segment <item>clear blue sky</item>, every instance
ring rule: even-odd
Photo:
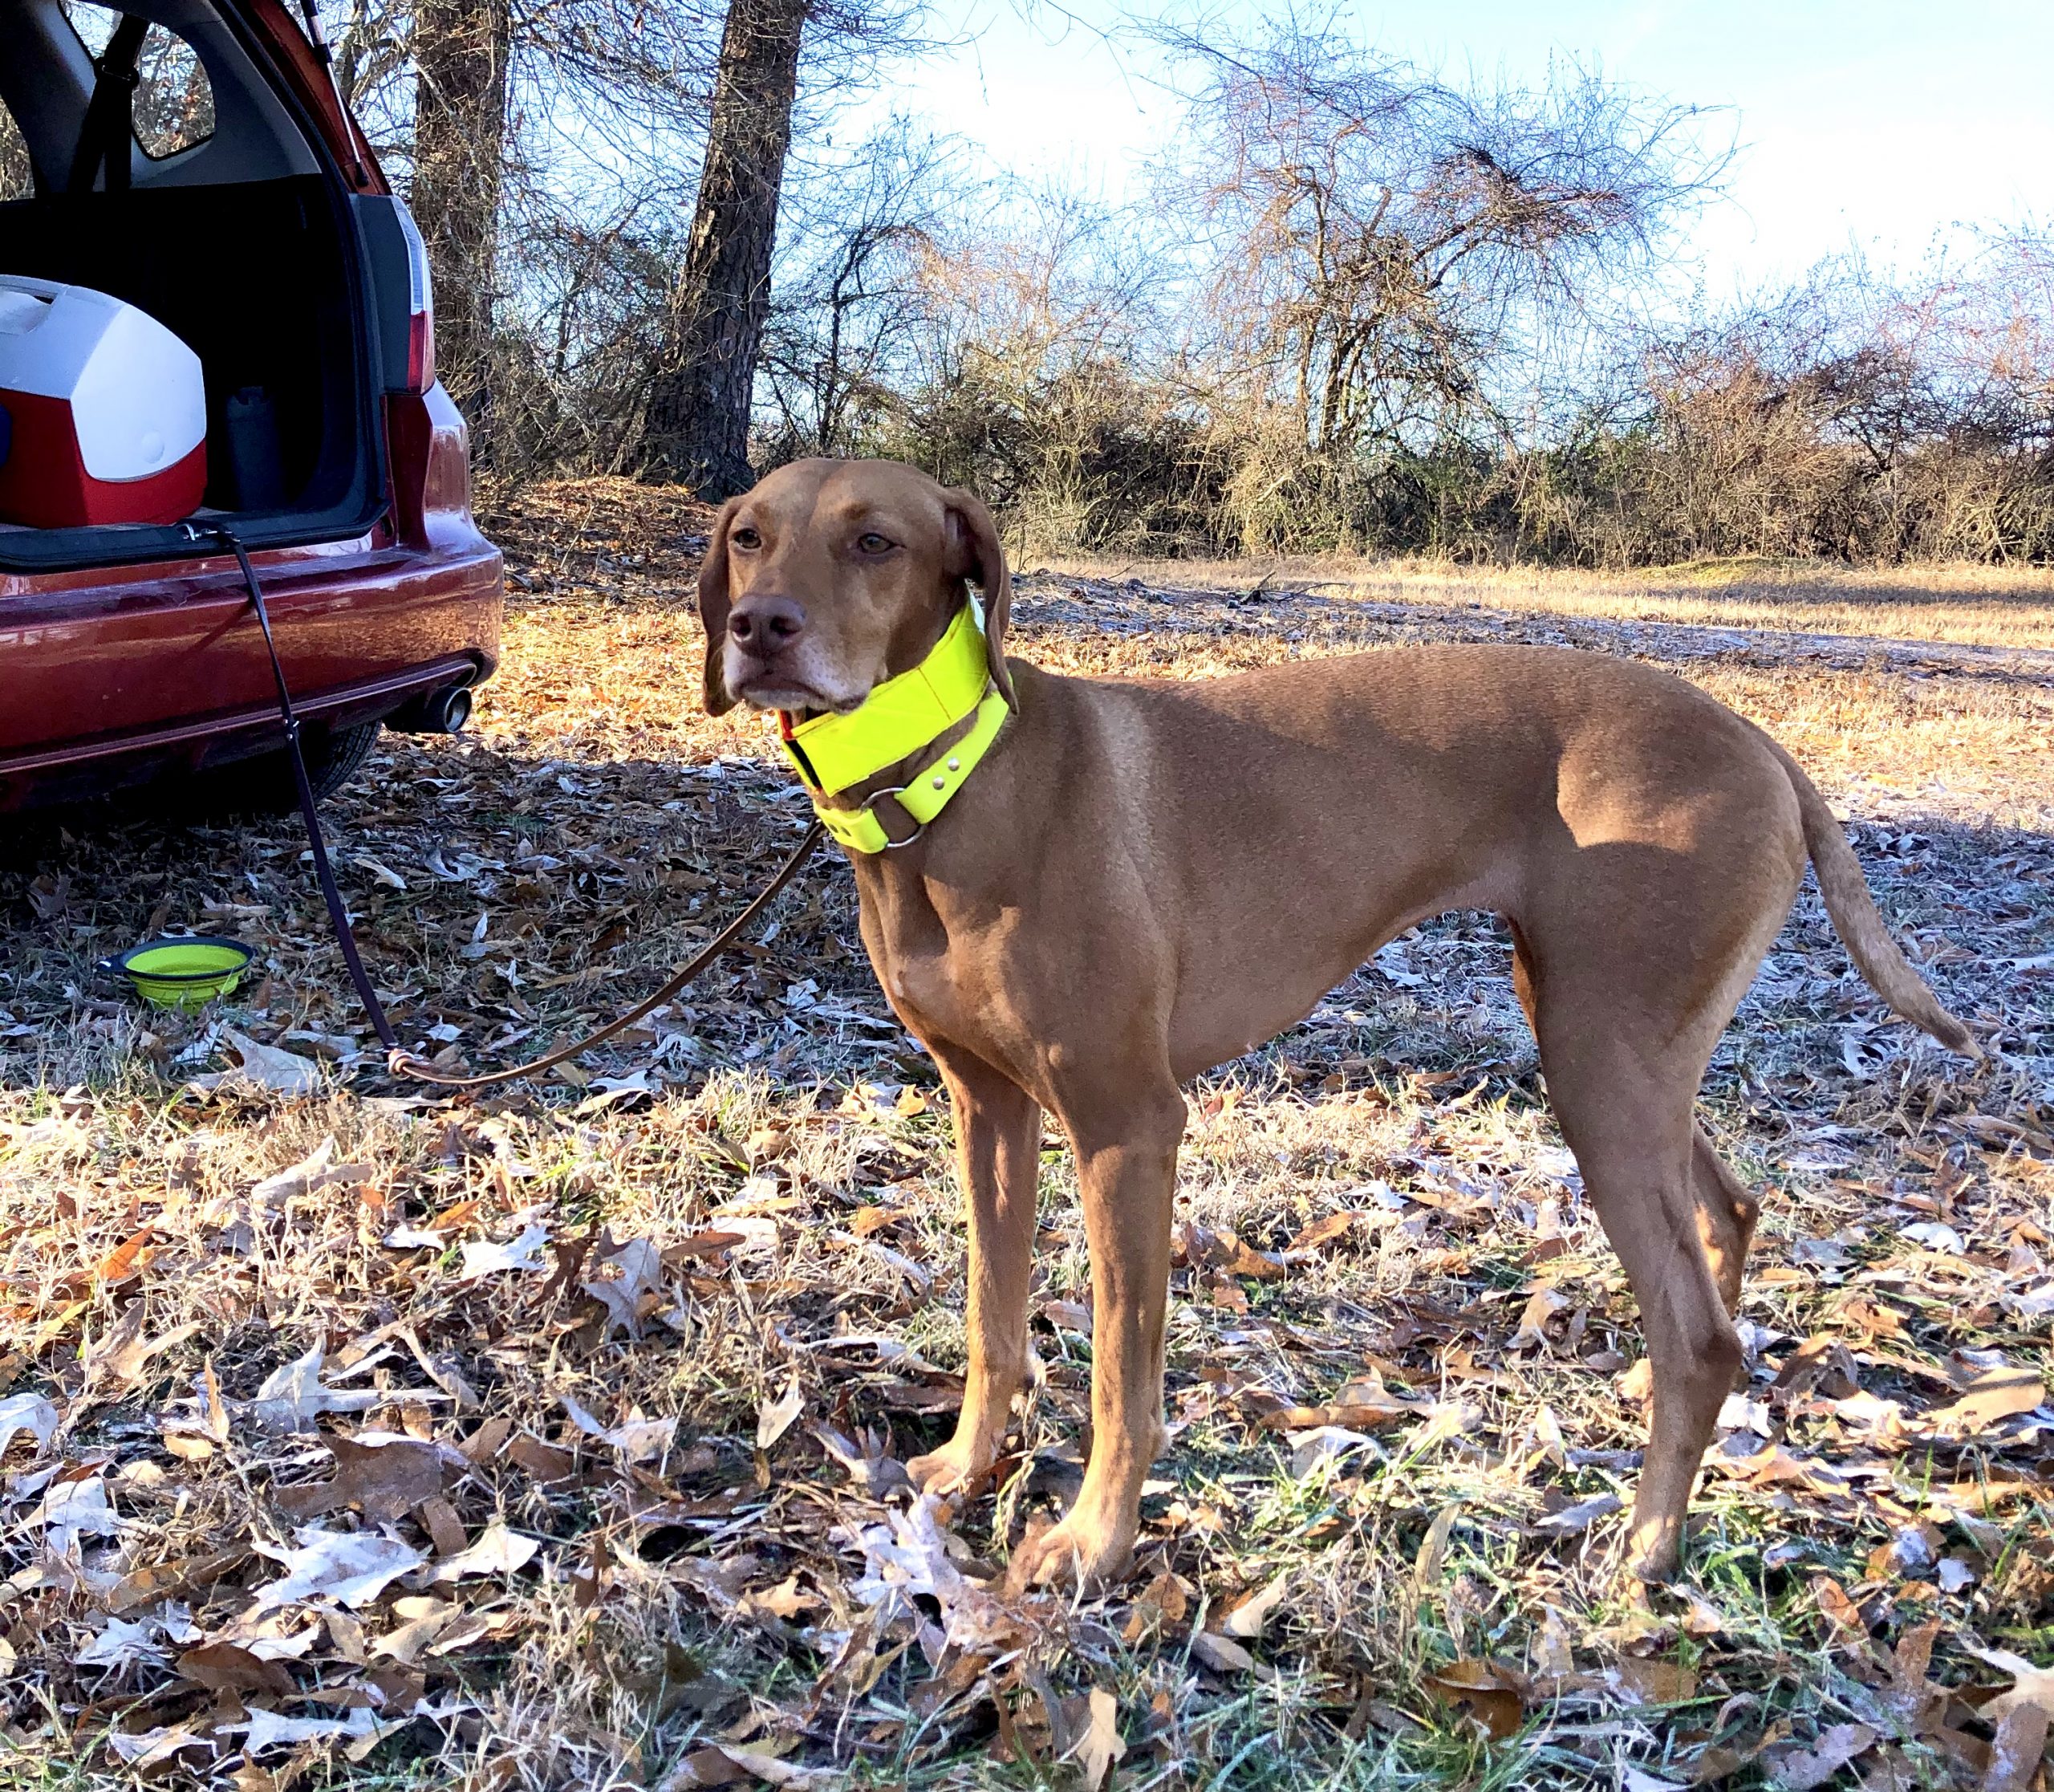
[[[1880,262],[1908,266],[1954,226],[2054,221],[2054,0],[1390,0],[1355,6],[1345,14],[1366,41],[1447,74],[1537,80],[1552,55],[1568,54],[1637,87],[1683,102],[1733,108],[1715,128],[1737,135],[1743,151],[1728,182],[1732,201],[1708,213],[1693,238],[1711,293],[1796,275],[1821,256],[1858,244]],[[1163,144],[1177,116],[1174,102],[1145,79],[1149,65],[1048,13],[1026,24],[1009,0],[942,0],[941,17],[974,39],[895,83],[891,101],[982,147],[998,166],[1022,174],[1063,173],[1112,199],[1126,191],[1136,161]],[[1101,0],[1066,0],[1078,17],[1110,22],[1115,10]],[[1244,0],[1228,0],[1227,18],[1258,16]]]

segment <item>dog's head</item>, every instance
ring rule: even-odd
[[[742,701],[763,709],[846,713],[859,706],[876,685],[920,663],[965,600],[965,579],[981,586],[990,673],[1009,705],[1015,697],[1002,653],[1011,598],[1010,579],[991,515],[968,491],[943,486],[917,469],[894,461],[813,459],[787,464],[721,508],[699,578],[698,604],[707,636],[704,689],[708,711],[718,715]]]

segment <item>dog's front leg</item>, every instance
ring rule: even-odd
[[[939,1493],[973,1482],[991,1468],[1005,1434],[1012,1400],[1025,1384],[1029,1366],[1028,1302],[1035,1222],[1043,1110],[1006,1077],[967,1054],[939,1046],[934,1054],[950,1091],[968,1234],[966,1324],[968,1360],[964,1403],[955,1435],[940,1450],[912,1459],[907,1470],[916,1485]]]
[[[1148,1469],[1167,1442],[1163,1420],[1163,1355],[1176,1156],[1186,1113],[1182,1095],[1167,1079],[1114,1120],[1071,1111],[1061,1114],[1077,1156],[1093,1278],[1093,1441],[1084,1480],[1074,1504],[1062,1522],[1022,1550],[1011,1571],[1015,1584],[1072,1575],[1089,1587],[1116,1576],[1128,1566],[1139,1526],[1140,1490]]]

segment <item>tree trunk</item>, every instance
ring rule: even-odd
[[[692,234],[666,325],[664,350],[652,388],[641,457],[645,471],[688,485],[700,496],[717,502],[754,482],[746,451],[753,380],[768,307],[770,269],[784,163],[790,142],[801,40],[811,0],[730,0]]]
[[[427,247],[433,286],[437,374],[471,425],[476,453],[489,459],[492,405],[493,319],[512,21],[509,0],[419,0],[413,35],[416,87],[415,166],[409,203]]]

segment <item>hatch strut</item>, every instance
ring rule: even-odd
[[[317,0],[301,0],[307,38],[326,73],[347,147],[353,184],[360,187],[368,184],[368,178],[358,146],[358,129],[342,93],[333,54],[323,33],[319,20]]]

